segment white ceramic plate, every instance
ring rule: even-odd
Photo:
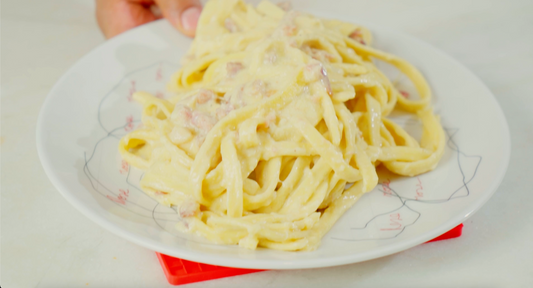
[[[88,217],[115,234],[152,250],[194,261],[218,265],[247,268],[286,269],[321,267],[352,263],[385,256],[413,247],[442,234],[464,221],[483,205],[497,189],[507,169],[510,152],[509,132],[503,113],[489,90],[470,72],[459,63],[427,44],[397,32],[370,26],[375,38],[374,46],[407,59],[422,71],[433,89],[435,110],[440,115],[448,137],[447,146],[441,162],[434,171],[414,178],[391,178],[390,184],[382,183],[358,202],[339,220],[324,238],[318,250],[310,252],[285,252],[262,249],[251,251],[234,246],[217,246],[197,237],[178,233],[174,228],[178,218],[174,210],[162,206],[144,194],[137,185],[142,173],[123,164],[117,148],[119,138],[139,124],[140,106],[130,100],[132,90],[145,90],[165,98],[164,84],[178,67],[179,60],[192,41],[179,34],[162,20],[133,30],[104,43],[76,63],[53,88],[41,110],[37,131],[38,150],[44,168],[51,181],[68,201]],[[396,119],[416,135],[418,122],[400,114]],[[383,67],[392,78],[398,77],[387,67]],[[400,77],[399,81],[409,91],[409,84]]]

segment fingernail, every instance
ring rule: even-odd
[[[187,31],[192,31],[196,30],[197,24],[199,18],[201,13],[201,9],[198,7],[194,6],[187,9],[182,13],[181,17],[181,21],[183,29]]]

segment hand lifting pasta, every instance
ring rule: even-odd
[[[167,100],[160,99],[140,91],[133,96],[143,106],[142,127],[122,138],[118,147],[122,156],[129,164],[146,171],[140,183],[143,190],[163,204],[176,206],[182,220],[177,229],[200,235],[217,244],[236,244],[249,249],[260,247],[291,251],[316,249],[322,237],[343,213],[365,193],[371,191],[378,183],[376,167],[381,163],[389,170],[400,175],[414,176],[434,169],[443,154],[445,133],[429,105],[431,94],[428,84],[418,70],[405,60],[371,48],[371,34],[363,27],[334,20],[324,20],[293,11],[286,11],[265,0],[255,8],[239,0],[211,0],[205,7],[200,19],[196,37],[182,67],[173,77],[167,88],[177,95]],[[373,65],[372,57],[394,65],[411,79],[421,97],[415,101],[403,98],[389,80]],[[398,125],[385,117],[396,107],[418,115],[423,125],[423,134],[420,144]]]

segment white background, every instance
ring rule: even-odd
[[[533,1],[462,0],[444,1],[338,1],[330,0],[306,4],[310,9],[352,15],[354,21],[371,22],[405,32],[428,42],[449,54],[471,69],[493,92],[503,109],[509,123],[512,140],[511,162],[503,183],[488,203],[465,223],[461,238],[421,245],[407,251],[383,258],[356,264],[320,269],[263,272],[189,285],[185,287],[533,287],[533,133],[533,36]],[[35,130],[38,112],[45,97],[56,80],[78,59],[104,40],[96,25],[93,0],[3,0],[1,10],[1,225],[1,286],[8,287],[169,287],[154,252],[130,243],[104,230],[85,217],[64,200],[48,180],[38,160],[35,141]]]

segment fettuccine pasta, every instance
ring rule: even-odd
[[[199,21],[196,37],[182,67],[172,78],[167,88],[177,95],[168,99],[160,99],[145,92],[137,92],[133,98],[143,106],[141,127],[120,139],[119,152],[130,165],[146,171],[140,183],[142,190],[161,203],[176,208],[181,219],[177,227],[182,231],[198,234],[217,244],[235,244],[250,249],[261,247],[290,251],[313,250],[319,246],[321,238],[332,226],[363,194],[372,190],[378,183],[377,166],[382,165],[398,175],[414,176],[434,169],[443,153],[445,137],[439,121],[430,108],[431,90],[420,72],[405,60],[372,48],[371,34],[366,28],[341,21],[320,19],[306,14],[286,10],[265,0],[255,7],[238,0],[212,0],[206,4]],[[420,100],[410,100],[402,97],[392,83],[372,62],[373,58],[392,64],[412,81],[419,95]],[[395,108],[416,114],[424,125],[420,143],[387,117]]]

